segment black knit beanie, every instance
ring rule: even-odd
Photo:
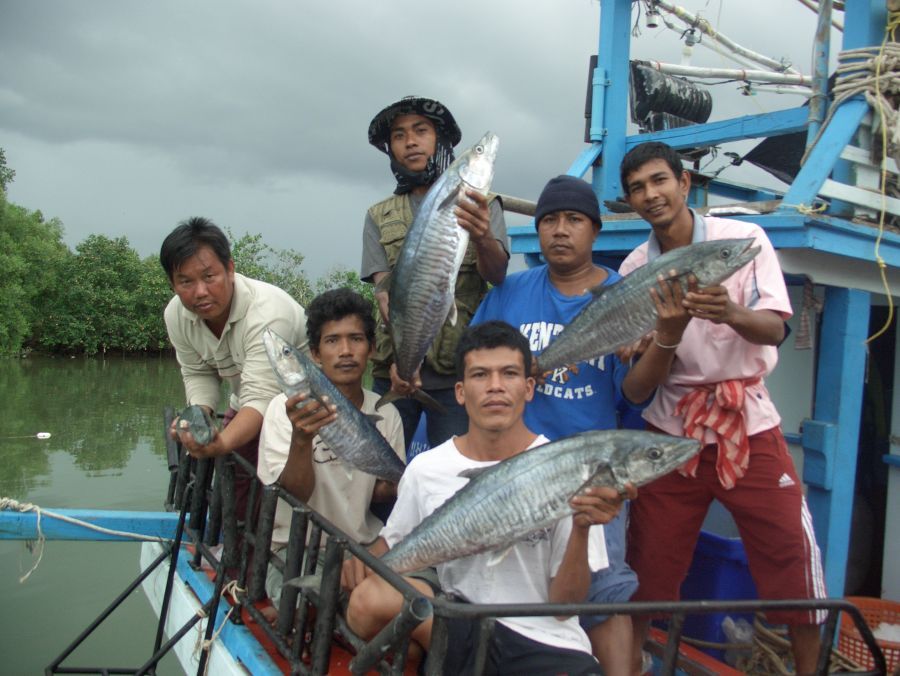
[[[546,185],[541,193],[537,203],[535,215],[535,227],[537,228],[542,218],[549,213],[565,210],[577,211],[584,214],[602,229],[602,221],[600,216],[598,199],[591,186],[579,178],[569,175],[560,175],[550,180]]]

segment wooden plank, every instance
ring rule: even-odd
[[[880,165],[872,161],[869,151],[859,147],[853,146],[847,146],[842,151],[840,157],[853,163],[870,167],[878,171],[882,168],[886,167],[888,171],[896,174],[900,173],[900,169],[894,159],[887,157]]]
[[[886,212],[896,215],[900,215],[900,199],[887,196],[883,197],[878,193],[865,189],[836,182],[826,178],[819,192],[822,196],[847,202],[880,212],[884,203]]]

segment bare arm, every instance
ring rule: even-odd
[[[623,498],[613,487],[592,487],[582,494],[577,495],[569,502],[574,510],[572,528],[563,558],[555,576],[550,581],[548,601],[552,603],[577,603],[584,601],[589,588],[591,573],[588,561],[588,545],[589,531],[591,526],[610,522],[619,513]],[[636,495],[636,490],[629,486],[629,495]]]
[[[488,198],[475,191],[466,191],[465,195],[467,199],[460,199],[455,212],[459,225],[470,233],[470,237],[476,248],[477,261],[476,266],[481,277],[490,284],[496,285],[502,283],[505,279],[508,262],[508,256],[491,231],[490,212]]]
[[[336,415],[334,406],[326,408],[314,400],[308,400],[307,395],[296,395],[285,402],[286,411],[292,427],[291,440],[287,460],[278,480],[282,487],[299,499],[305,502],[309,500],[315,488],[315,474],[312,461],[313,451],[313,439],[321,428],[335,420]]]
[[[680,282],[666,282],[660,274],[658,287],[650,290],[657,312],[657,320],[653,337],[642,346],[643,353],[631,368],[622,383],[622,392],[627,399],[634,403],[643,402],[652,395],[655,389],[667,379],[674,359],[676,349],[681,340],[684,331],[692,316],[684,306],[684,296]]]
[[[784,338],[785,327],[783,319],[776,311],[767,309],[754,310],[732,301],[727,289],[723,286],[713,286],[689,292],[685,297],[684,304],[691,316],[711,321],[716,324],[726,324],[748,342],[760,345],[778,345]]]

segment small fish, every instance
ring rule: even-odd
[[[466,189],[486,194],[491,186],[499,139],[488,131],[475,145],[464,152],[450,165],[429,189],[415,218],[408,231],[393,271],[380,282],[378,290],[387,289],[389,298],[389,326],[394,348],[394,359],[399,377],[409,383],[421,365],[440,328],[448,318],[454,325],[457,319],[455,292],[457,276],[469,243],[469,232],[459,226],[455,213],[458,200]],[[444,407],[420,390],[410,395],[431,409],[445,412]],[[376,408],[399,397],[389,391],[379,401]]]
[[[325,406],[335,405],[337,416],[334,422],[319,428],[318,435],[343,463],[382,479],[398,482],[406,466],[375,426],[373,420],[349,401],[310,358],[298,350],[268,327],[262,337],[270,363],[285,394],[289,397],[299,394],[307,394]]]
[[[493,562],[500,560],[518,541],[574,512],[568,502],[577,494],[592,486],[608,486],[623,491],[627,481],[638,487],[674,470],[699,451],[699,442],[692,439],[636,430],[607,430],[581,433],[525,451],[485,469],[463,472],[470,482],[421,522],[403,539],[382,556],[382,560],[399,574],[475,554],[497,550]]]
[[[189,431],[197,443],[204,446],[209,444],[215,436],[216,430],[216,426],[212,418],[205,407],[197,405],[190,405],[179,414],[177,425],[178,429]]]
[[[760,250],[760,246],[752,246],[754,238],[713,240],[697,243],[671,250],[632,272],[612,285],[595,287],[590,290],[594,296],[570,324],[566,326],[537,358],[539,370],[545,372],[608,354],[641,338],[654,328],[657,318],[657,311],[649,290],[658,286],[660,274],[669,282],[679,281],[686,290],[688,275],[696,276],[700,288],[719,284],[755,257]]]

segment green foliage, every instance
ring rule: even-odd
[[[60,272],[70,252],[62,242],[62,226],[56,218],[46,223],[39,211],[30,212],[24,208],[8,203],[4,193],[0,191],[0,309],[0,354],[15,354],[20,352],[24,344],[42,324],[47,307],[47,299],[55,293],[61,282]]]
[[[230,230],[225,230],[232,241],[232,257],[235,263],[235,271],[247,277],[264,281],[284,289],[305,308],[314,295],[312,287],[306,273],[301,269],[304,257],[301,253],[288,249],[280,250],[263,243],[261,234],[250,235],[249,233],[236,240]]]
[[[13,181],[15,175],[15,171],[6,165],[6,160],[4,148],[0,148],[0,193],[5,192],[7,185]]]
[[[67,282],[59,291],[44,324],[40,337],[41,345],[52,350],[75,351],[90,354],[112,350],[132,352],[142,350],[158,350],[166,344],[162,316],[163,309],[170,296],[163,271],[149,258],[142,262],[125,237],[112,239],[101,235],[91,235],[76,247],[76,254],[68,259],[62,273]]]
[[[374,304],[374,288],[372,284],[362,282],[357,272],[338,266],[329,271],[326,276],[317,280],[315,284],[315,294],[317,295],[325,291],[337,288],[349,288],[359,293]]]
[[[93,234],[77,245],[74,253],[62,242],[63,226],[56,218],[46,222],[39,211],[31,211],[7,202],[4,187],[14,176],[0,147],[0,333],[0,355],[18,354],[37,345],[50,352],[97,354],[111,352],[160,352],[169,346],[162,313],[173,293],[155,255],[142,260],[126,239]],[[260,234],[246,234],[237,240],[229,233],[237,272],[281,287],[305,307],[318,294],[333,288],[350,287],[372,300],[372,286],[361,282],[356,272],[337,267],[313,284],[301,267],[305,256],[291,249],[279,250],[264,243]]]

